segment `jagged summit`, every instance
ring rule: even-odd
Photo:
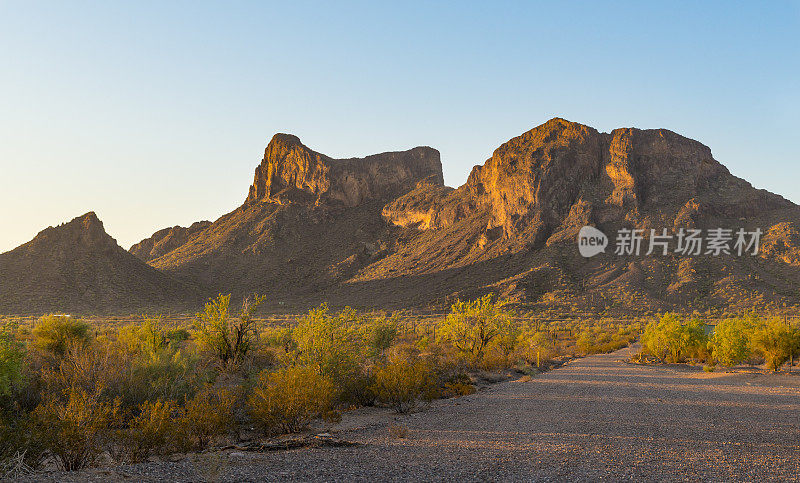
[[[296,136],[278,133],[274,136],[265,150],[264,157],[255,171],[254,181],[249,191],[246,203],[250,204],[262,201],[304,201],[316,203],[339,203],[347,207],[355,206],[365,201],[384,199],[408,189],[421,180],[431,176],[443,183],[442,168],[439,152],[429,147],[418,147],[407,151],[382,153],[363,158],[335,159],[312,150],[303,144]]]
[[[98,246],[103,245],[116,245],[116,241],[109,235],[105,231],[104,226],[95,213],[92,211],[54,227],[49,227],[43,230],[34,237],[27,245],[46,245],[52,243],[57,243],[62,244],[69,243],[73,243],[81,245],[85,244]]]

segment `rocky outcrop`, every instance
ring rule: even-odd
[[[0,314],[38,314],[56,311],[88,314],[131,313],[146,310],[172,310],[193,307],[201,300],[198,292],[147,265],[117,245],[116,241],[106,233],[102,223],[94,213],[90,212],[67,223],[43,230],[33,240],[9,252],[0,254]]]
[[[732,175],[703,144],[664,129],[644,130],[623,127],[604,134],[586,125],[555,118],[501,145],[483,165],[474,167],[465,184],[456,189],[444,186],[438,151],[426,147],[359,158],[335,159],[309,149],[294,136],[278,133],[267,146],[244,205],[214,221],[160,231],[130,250],[159,271],[144,272],[139,259],[121,256],[95,216],[75,221],[68,230],[50,229],[13,256],[0,255],[0,268],[16,275],[2,280],[4,286],[21,286],[4,299],[20,305],[25,292],[62,294],[65,300],[89,300],[94,308],[105,298],[122,304],[121,293],[136,303],[150,302],[172,290],[180,299],[181,288],[170,289],[168,280],[181,280],[181,287],[201,287],[206,296],[229,292],[239,297],[255,292],[269,294],[269,309],[299,311],[326,301],[335,306],[394,308],[428,307],[442,310],[454,301],[493,292],[516,299],[534,309],[639,312],[666,310],[800,306],[800,207]],[[762,250],[754,257],[672,255],[613,256],[614,233],[621,228],[680,230],[739,227],[764,231]],[[611,236],[610,249],[591,258],[582,258],[575,243],[579,229],[590,224]],[[117,280],[127,273],[139,274],[123,283]]]
[[[402,226],[419,217],[437,221],[417,224],[422,228],[440,227],[481,211],[488,211],[492,215],[486,230],[501,228],[504,238],[527,237],[529,243],[543,242],[568,227],[590,223],[640,225],[650,216],[659,219],[670,218],[675,225],[688,225],[701,214],[737,217],[789,206],[783,198],[751,187],[748,183],[731,175],[726,168],[714,159],[708,146],[666,130],[617,129],[609,133],[601,133],[588,126],[555,118],[501,145],[486,163],[473,169],[466,183],[445,201],[433,191],[414,193],[413,202],[395,203],[390,207],[389,221]]]
[[[173,250],[186,243],[191,237],[207,228],[212,223],[209,221],[200,221],[194,223],[188,227],[175,226],[157,231],[149,238],[145,239],[131,247],[129,251],[135,256],[144,262],[148,262],[157,258]]]
[[[387,200],[413,188],[416,183],[429,177],[439,185],[443,185],[442,168],[439,152],[429,147],[419,147],[406,151],[377,154],[364,158],[334,159],[314,151],[303,145],[296,136],[285,134],[276,134],[267,146],[261,164],[256,168],[254,181],[246,201],[247,205],[263,201],[275,202],[300,201],[316,203],[337,203],[347,207],[353,207],[369,200]]]

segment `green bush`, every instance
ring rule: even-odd
[[[287,353],[297,350],[296,344],[293,338],[293,329],[290,327],[268,327],[263,330],[261,334],[261,341],[268,347],[272,347],[281,349],[286,353]]]
[[[701,360],[705,359],[708,341],[705,331],[706,324],[695,317],[684,323],[678,314],[665,313],[658,321],[654,321],[647,325],[641,338],[642,348],[644,352],[654,356],[661,360],[674,363],[680,362],[688,358]]]
[[[365,355],[366,345],[362,334],[358,329],[361,323],[355,310],[347,308],[337,314],[330,314],[325,304],[312,310],[301,319],[293,331],[293,338],[296,343],[295,363],[313,368],[319,375],[329,378],[338,387],[344,387],[348,382],[357,379],[361,373],[360,365]]]
[[[753,351],[752,340],[755,330],[755,326],[752,320],[744,318],[729,318],[719,322],[715,327],[709,342],[713,357],[720,363],[729,367],[742,363],[750,359]]]
[[[451,311],[440,330],[440,337],[454,345],[460,351],[470,354],[475,361],[481,361],[488,345],[494,340],[501,337],[513,329],[513,321],[514,313],[507,308],[509,302],[505,300],[495,300],[493,294],[488,294],[480,299],[466,302],[458,301],[452,306]]]
[[[239,315],[235,320],[229,316],[230,294],[226,295],[220,294],[216,299],[212,300],[205,305],[204,312],[197,314],[195,323],[196,339],[203,347],[215,355],[218,361],[224,366],[230,364],[237,365],[243,362],[248,353],[258,339],[258,331],[253,316],[257,308],[266,297],[257,296],[250,298],[245,298]]]
[[[70,345],[61,357],[56,360],[54,368],[44,367],[40,374],[43,386],[42,399],[61,398],[65,392],[78,388],[88,393],[96,394],[106,399],[112,399],[123,394],[130,383],[130,373],[132,361],[131,356],[118,350],[108,342],[96,341],[92,343]]]
[[[0,409],[9,407],[8,401],[10,400],[23,381],[23,363],[25,354],[23,344],[17,341],[11,326],[8,324],[0,328]]]
[[[392,360],[376,372],[372,389],[379,401],[393,408],[400,413],[404,413],[416,407],[419,400],[432,400],[436,395],[436,386],[433,372],[429,365],[424,362],[417,360],[413,362],[405,359]]]
[[[797,354],[800,347],[800,332],[795,328],[787,325],[776,319],[767,321],[754,331],[753,338],[753,343],[756,348],[763,356],[766,364],[768,368],[775,372],[791,357]]]
[[[88,324],[80,320],[65,316],[53,316],[45,316],[40,319],[33,329],[34,345],[41,350],[60,356],[64,354],[70,345],[80,345],[88,343],[90,339],[90,328]]]
[[[398,334],[398,318],[395,316],[391,317],[369,318],[365,324],[365,337],[370,355],[374,357],[381,355],[390,348]]]
[[[332,419],[336,417],[334,405],[336,398],[336,392],[333,383],[329,377],[320,374],[315,368],[307,366],[293,366],[262,374],[248,401],[248,408],[252,419],[268,433],[290,433],[303,431],[313,419],[320,418]]]
[[[194,384],[200,380],[204,379],[203,374],[196,372],[197,357],[185,354],[171,344],[162,346],[152,351],[143,352],[134,356],[129,365],[129,373],[125,380],[121,393],[127,405],[137,405],[147,400],[164,399],[172,399],[176,400],[184,397],[191,392]]]

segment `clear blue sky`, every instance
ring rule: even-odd
[[[796,2],[385,2],[336,2],[62,1],[0,1],[0,252],[30,240],[39,230],[93,210],[124,248],[163,227],[217,217],[242,203],[266,144],[274,132],[296,133],[311,148],[339,158],[427,145],[441,150],[446,184],[462,185],[472,165],[482,164],[499,144],[557,115],[607,131],[617,127],[667,128],[703,142],[736,175],[800,203],[800,4]]]

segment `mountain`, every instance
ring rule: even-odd
[[[385,222],[381,216],[382,206],[408,191],[421,181],[443,186],[442,168],[438,151],[427,147],[419,147],[406,151],[377,154],[364,158],[334,159],[309,149],[295,135],[277,134],[272,138],[255,173],[253,184],[243,205],[187,239],[182,245],[149,262],[152,266],[187,282],[207,287],[209,294],[233,292],[240,296],[251,292],[268,293],[275,303],[290,303],[321,300],[322,292],[354,276],[357,272],[390,252],[400,231]]]
[[[210,221],[198,221],[187,227],[176,226],[159,230],[150,237],[132,246],[129,252],[144,262],[148,262],[157,258],[186,243],[190,237],[203,230],[212,224]]]
[[[84,314],[131,313],[146,310],[185,310],[200,303],[199,292],[149,266],[118,246],[115,240],[106,233],[102,222],[91,212],[57,227],[50,227],[42,231],[31,241],[13,250],[0,255],[0,313],[37,314],[52,312],[67,312]]]
[[[204,287],[206,292],[267,293],[274,309],[299,310],[321,302],[362,307],[444,307],[457,298],[473,297],[492,290],[536,308],[636,312],[670,309],[730,309],[797,304],[800,281],[800,207],[732,175],[703,144],[667,130],[618,129],[606,134],[584,125],[556,118],[504,143],[483,165],[474,167],[465,184],[456,189],[444,186],[438,151],[427,147],[338,161],[308,148],[295,136],[277,133],[268,145],[243,206],[190,234],[172,237],[168,252],[153,251],[147,239],[135,253],[154,267],[186,283]],[[643,229],[647,246],[650,230],[680,230],[720,228],[764,231],[758,256],[614,255],[614,238],[619,229]],[[592,225],[610,236],[612,246],[603,254],[584,259],[577,250],[577,234],[583,225]],[[154,247],[164,236],[156,234],[151,240]]]

